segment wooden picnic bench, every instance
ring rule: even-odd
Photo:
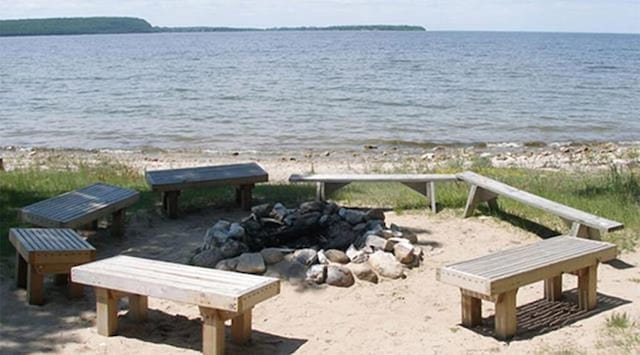
[[[139,193],[133,190],[101,183],[96,183],[77,190],[71,191],[49,199],[32,204],[21,209],[20,214],[22,221],[38,226],[53,228],[77,228],[88,225],[96,226],[98,219],[112,214],[111,235],[123,235],[125,224],[126,208],[134,204],[139,198]]]
[[[96,249],[84,240],[74,231],[70,229],[11,228],[9,234],[9,239],[16,250],[16,263],[15,270],[17,288],[27,288],[27,298],[29,303],[39,305],[44,302],[44,275],[53,274],[60,277],[56,278],[57,282],[68,282],[69,297],[74,298],[83,296],[83,287],[68,280],[71,267],[95,260]]]
[[[93,286],[96,294],[97,324],[98,333],[105,336],[115,335],[117,328],[118,299],[126,296],[129,300],[129,311],[135,320],[145,320],[147,313],[147,297],[152,297],[197,305],[203,318],[202,338],[204,354],[223,354],[224,350],[225,321],[231,319],[231,336],[234,343],[244,343],[249,340],[251,333],[252,308],[257,304],[278,294],[280,290],[280,280],[273,278],[204,268],[126,256],[117,256],[72,268],[71,275],[73,282]]]
[[[181,190],[189,188],[198,188],[231,185],[236,185],[236,201],[243,209],[247,210],[251,209],[252,191],[254,184],[268,181],[268,174],[261,166],[255,163],[245,163],[241,164],[235,164],[164,170],[146,171],[145,176],[153,191],[159,191],[162,195],[163,209],[169,217],[176,218],[178,213],[178,200]]]
[[[395,182],[400,183],[429,198],[432,211],[436,213],[436,201],[435,182],[448,181],[457,181],[456,175],[440,174],[324,174],[302,175],[295,174],[290,176],[289,181],[294,183],[301,182],[315,182],[317,186],[316,191],[316,198],[321,201],[325,200],[328,195],[341,188],[353,182],[371,182],[375,183],[382,182]]]
[[[459,287],[461,291],[462,324],[469,327],[481,324],[481,299],[495,303],[495,330],[499,338],[508,338],[516,334],[516,296],[518,288],[544,279],[544,290],[545,298],[550,301],[558,300],[562,293],[562,273],[576,273],[578,277],[578,301],[580,309],[587,310],[595,308],[597,301],[597,264],[616,258],[617,250],[614,244],[566,236],[558,236],[529,245],[498,252],[474,259],[444,266],[438,269],[436,277],[439,281]]]
[[[552,201],[469,171],[463,173],[457,174],[458,178],[470,184],[471,186],[464,214],[465,218],[471,216],[475,208],[479,203],[487,202],[491,208],[497,208],[497,197],[500,195],[509,197],[524,204],[538,208],[555,215],[561,218],[571,229],[569,235],[591,239],[599,240],[603,234],[624,228],[622,223],[610,220]]]

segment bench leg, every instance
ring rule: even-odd
[[[162,193],[163,207],[164,212],[166,213],[169,218],[177,218],[178,214],[178,202],[180,191],[167,191]]]
[[[28,264],[20,254],[16,251],[16,263],[15,268],[16,286],[23,289],[27,287],[27,280]]]
[[[43,305],[43,297],[44,275],[39,273],[33,265],[28,265],[27,288],[27,295],[29,304],[38,305]]]
[[[427,188],[428,195],[430,200],[432,212],[435,213],[433,214],[437,213],[436,199],[436,195],[435,182],[432,181],[428,183]]]
[[[569,233],[570,236],[579,237],[587,239],[596,240],[601,240],[601,233],[597,230],[581,224],[577,222],[573,222],[571,225],[571,229]]]
[[[126,209],[123,208],[113,213],[112,216],[111,235],[120,237],[124,234],[126,218]]]
[[[136,321],[143,321],[147,319],[148,309],[148,296],[133,294],[128,295],[129,301],[129,312],[131,313],[132,317]]]
[[[498,195],[492,192],[475,185],[472,185],[470,189],[467,202],[464,213],[464,218],[470,217],[473,213],[478,204],[486,201],[491,209],[498,209],[497,199]]]
[[[251,209],[252,201],[252,193],[253,185],[249,184],[247,185],[242,185],[239,187],[240,193],[240,205],[243,210],[247,211]]]
[[[545,299],[549,301],[556,301],[560,299],[562,294],[562,275],[554,277],[544,280],[544,291]]]
[[[219,312],[215,309],[203,307],[200,307],[200,312],[203,319],[202,332],[202,351],[204,355],[220,355],[224,354],[225,336],[225,328],[224,319]]]
[[[316,189],[316,200],[321,201],[326,201],[328,196],[339,189],[343,187],[348,185],[350,183],[331,183],[317,182]]]
[[[232,318],[231,323],[231,333],[232,341],[237,344],[243,344],[250,340],[252,329],[252,310],[248,309],[242,314],[236,317]]]
[[[116,334],[117,330],[117,325],[118,299],[111,290],[100,288],[95,288],[96,301],[97,325],[97,333],[104,336],[111,336]]]
[[[481,299],[466,294],[461,289],[461,313],[462,317],[461,321],[464,326],[471,327],[481,324]]]
[[[597,268],[598,264],[596,264],[582,269],[578,271],[578,301],[580,309],[587,311],[595,308],[597,303]]]
[[[517,327],[516,312],[516,299],[517,289],[515,289],[498,295],[497,301],[495,304],[495,330],[498,337],[502,339],[506,339],[515,335]]]

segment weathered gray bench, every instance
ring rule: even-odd
[[[438,269],[436,278],[440,281],[459,287],[461,291],[462,324],[470,327],[481,323],[481,299],[495,303],[495,331],[500,338],[508,338],[516,333],[516,296],[518,288],[544,279],[544,290],[545,298],[551,301],[559,300],[562,293],[562,273],[578,273],[578,300],[580,309],[587,310],[595,308],[597,301],[597,270],[598,264],[615,258],[617,254],[616,245],[609,243],[601,242],[566,236],[559,236],[529,245],[502,251],[471,260],[445,266]]]
[[[96,294],[97,322],[98,333],[105,336],[114,335],[117,331],[118,299],[126,296],[129,300],[129,311],[135,320],[146,320],[148,297],[154,297],[198,306],[203,319],[203,354],[224,354],[225,321],[231,319],[231,336],[234,343],[246,343],[251,335],[252,308],[257,304],[278,294],[280,290],[280,283],[278,279],[158,261],[126,256],[114,257],[75,267],[71,269],[72,282],[93,286]]]
[[[624,228],[622,223],[610,220],[572,208],[516,188],[489,178],[468,171],[463,173],[457,174],[458,178],[470,184],[471,186],[464,214],[465,218],[471,216],[475,208],[479,203],[487,202],[491,208],[497,208],[497,198],[499,195],[509,197],[524,204],[538,208],[555,215],[561,218],[567,225],[571,227],[570,235],[591,239],[600,239],[601,235],[610,232]]]
[[[254,184],[268,181],[268,174],[262,167],[255,163],[245,163],[243,164],[236,164],[200,167],[149,171],[145,173],[146,179],[153,191],[159,191],[162,195],[163,209],[169,217],[176,218],[178,213],[178,200],[181,190],[189,188],[199,188],[232,185],[236,185],[236,201],[244,209],[248,211],[251,207],[252,191]]]
[[[435,182],[448,181],[457,181],[456,175],[440,174],[329,174],[299,175],[295,174],[290,176],[289,181],[294,183],[299,182],[315,182],[317,186],[316,197],[319,200],[325,200],[328,195],[337,190],[353,182],[398,182],[412,189],[429,198],[432,211],[436,213],[436,201]]]
[[[96,223],[101,218],[112,214],[111,234],[116,235],[122,235],[124,231],[126,208],[138,201],[140,194],[136,191],[102,183],[97,183],[80,189],[68,192],[52,198],[32,204],[21,209],[20,214],[22,221],[38,226],[53,228],[76,228]]]

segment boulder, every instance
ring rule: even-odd
[[[321,250],[317,252],[318,262],[320,264],[329,264],[330,261],[329,260],[325,254],[324,250]]]
[[[363,263],[367,261],[368,259],[368,254],[361,250],[357,250],[352,244],[347,250],[345,254],[348,256],[352,263]]]
[[[325,249],[345,249],[355,241],[359,234],[353,231],[352,226],[347,222],[343,221],[339,221],[331,224],[330,223],[326,230],[325,235],[328,241],[321,246]]]
[[[207,267],[211,268],[215,267],[218,262],[224,258],[220,250],[216,248],[214,249],[208,249],[201,252],[193,256],[191,261],[193,265],[203,267]]]
[[[265,248],[260,251],[265,263],[268,265],[277,263],[283,260],[284,258],[284,254],[281,249],[277,248]]]
[[[395,245],[403,241],[404,241],[406,242],[407,241],[401,238],[388,238],[390,239],[385,239],[385,242],[383,250],[387,252],[393,252],[394,248]]]
[[[241,240],[243,239],[245,235],[245,231],[243,227],[238,223],[232,223],[229,228],[228,235],[229,238],[233,238],[237,240]]]
[[[238,263],[236,267],[236,271],[246,273],[257,274],[261,274],[265,272],[266,268],[264,261],[260,253],[244,253],[238,257]]]
[[[319,265],[314,265],[307,270],[306,273],[306,280],[309,281],[313,282],[317,284],[321,284],[325,282],[326,277],[327,273],[327,267],[326,265],[318,264]]]
[[[372,268],[368,263],[351,263],[347,265],[351,270],[352,272],[358,279],[374,283],[378,283],[378,277]]]
[[[302,249],[296,250],[293,254],[293,258],[300,263],[304,265],[309,266],[317,262],[317,252],[313,249],[308,248],[306,249]]]
[[[374,251],[377,250],[385,250],[386,240],[377,235],[367,235],[365,243],[365,247],[370,248]]]
[[[307,267],[294,259],[289,260],[285,259],[278,263],[270,265],[266,273],[267,276],[275,277],[288,280],[293,284],[301,282],[306,278]]]
[[[379,250],[369,256],[369,263],[375,272],[381,276],[393,279],[396,279],[404,276],[404,270],[402,264],[397,260],[393,254]]]
[[[352,286],[355,282],[354,277],[350,269],[344,266],[338,265],[328,265],[326,272],[326,283],[333,286],[344,287],[348,287]]]
[[[329,261],[336,263],[342,264],[346,264],[350,262],[350,258],[343,252],[339,250],[335,249],[329,249],[323,253]]]
[[[276,203],[273,207],[269,216],[282,222],[288,213],[288,210],[284,205],[280,203]]]
[[[361,223],[356,225],[352,228],[354,232],[359,233],[359,234],[362,233],[367,230],[367,224],[365,223]]]
[[[338,205],[332,202],[326,204],[322,212],[325,215],[331,215],[336,213],[339,209]]]
[[[261,217],[267,217],[272,209],[273,207],[271,204],[267,203],[263,204],[252,207],[251,210],[254,215],[260,218]]]
[[[216,264],[215,268],[220,270],[229,271],[235,271],[238,264],[238,258],[229,258],[231,259],[226,259],[222,260]]]
[[[415,256],[413,251],[414,247],[410,243],[406,242],[402,242],[396,244],[393,248],[393,252],[397,260],[406,265],[412,264],[414,260]]]
[[[382,222],[385,220],[385,215],[383,210],[378,208],[374,208],[376,209],[371,209],[366,212],[365,216],[366,220],[370,221],[371,220],[378,220]]]
[[[222,254],[223,258],[230,258],[235,257],[250,250],[244,243],[233,239],[227,239],[227,241],[219,248]]]
[[[321,212],[323,211],[325,207],[325,203],[324,203],[320,201],[312,201],[308,202],[301,203],[298,210],[302,214],[306,213],[313,212]]]
[[[356,225],[365,221],[365,217],[366,215],[364,212],[356,210],[344,208],[340,208],[338,211],[338,215],[341,217],[350,224],[352,225]]]

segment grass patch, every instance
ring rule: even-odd
[[[603,333],[603,339],[597,344],[599,348],[618,354],[637,354],[640,349],[640,325],[629,316],[626,312],[620,313],[614,312],[613,314],[606,318]]]

